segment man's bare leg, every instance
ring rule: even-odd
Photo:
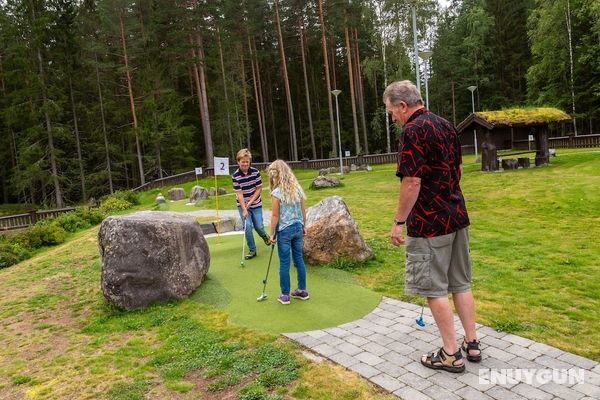
[[[475,325],[475,308],[474,299],[471,291],[470,290],[466,292],[453,293],[453,301],[462,324],[467,342],[472,342],[473,340],[477,340],[477,335]],[[481,352],[471,349],[470,355],[476,356]]]

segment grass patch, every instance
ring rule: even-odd
[[[0,390],[9,397],[40,399],[88,398],[132,399],[153,398],[222,398],[227,394],[237,398],[354,399],[390,399],[358,376],[328,362],[312,363],[302,359],[296,346],[237,318],[234,303],[237,299],[269,314],[277,311],[277,273],[274,259],[268,287],[269,301],[257,304],[269,250],[260,247],[259,256],[243,269],[239,267],[240,239],[234,235],[231,249],[224,239],[222,254],[213,258],[213,266],[222,260],[230,267],[223,272],[233,282],[244,280],[246,299],[219,279],[209,276],[204,287],[209,294],[133,312],[123,312],[107,306],[100,291],[100,265],[96,241],[97,228],[70,235],[64,244],[39,251],[30,259],[0,271]],[[467,155],[462,185],[471,219],[471,252],[479,322],[600,361],[600,322],[597,317],[600,300],[600,282],[596,279],[600,265],[600,181],[600,153],[596,150],[559,150],[549,167],[483,174]],[[390,246],[387,239],[399,189],[393,165],[374,166],[372,172],[353,172],[345,176],[343,188],[307,191],[309,206],[330,195],[342,195],[376,258],[358,266],[340,261],[338,268],[309,268],[308,276],[312,300],[292,303],[290,320],[325,316],[328,311],[324,306],[302,317],[302,307],[316,307],[329,301],[316,283],[320,281],[343,285],[421,304],[421,299],[404,295],[404,249]],[[297,171],[301,184],[307,189],[318,171]],[[152,209],[155,195],[143,193],[138,208]],[[219,198],[221,209],[233,209],[236,203],[232,195]],[[230,187],[229,177],[222,177],[218,186]],[[269,196],[263,196],[266,209],[270,208]],[[359,302],[346,301],[348,306]],[[225,260],[230,252],[232,261]]]

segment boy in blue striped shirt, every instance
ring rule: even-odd
[[[242,220],[242,224],[246,226],[245,232],[245,236],[249,251],[245,258],[250,259],[257,256],[256,247],[253,235],[253,227],[266,244],[270,246],[271,242],[265,231],[263,222],[261,194],[262,190],[262,182],[260,172],[255,168],[250,166],[252,157],[250,151],[245,148],[238,151],[236,158],[239,167],[232,176],[233,187],[236,197],[238,211]]]

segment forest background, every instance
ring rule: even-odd
[[[446,2],[442,7],[437,1],[357,0],[233,0],[144,0],[136,1],[114,0],[0,0],[0,203],[30,203],[48,207],[85,202],[120,189],[133,188],[153,179],[211,165],[214,156],[228,157],[233,161],[238,148],[250,147],[256,161],[313,159],[337,156],[336,108],[331,90],[338,89],[342,148],[354,154],[394,152],[399,131],[387,118],[381,98],[386,83],[404,78],[415,81],[413,7],[417,29],[416,42],[419,50],[432,50],[430,60],[421,59],[419,70],[422,83],[427,77],[430,109],[457,124],[471,112],[471,94],[466,87],[475,86],[475,110],[491,110],[519,106],[553,105],[569,113],[574,121],[551,133],[555,136],[597,133],[600,122],[600,4],[599,0],[470,0]]]

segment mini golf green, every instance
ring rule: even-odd
[[[280,293],[279,284],[279,258],[275,247],[266,289],[267,299],[258,303],[256,299],[261,295],[271,249],[265,245],[257,236],[258,256],[250,260],[245,260],[245,267],[240,265],[242,246],[242,234],[207,238],[211,256],[210,268],[205,280],[192,297],[196,301],[212,305],[227,312],[231,322],[258,330],[275,333],[306,331],[331,327],[358,319],[372,311],[380,301],[381,295],[360,286],[353,281],[352,275],[346,272],[329,268],[307,266],[307,288],[310,294],[310,300],[291,299],[291,305],[282,305],[276,300]],[[295,269],[292,264],[290,274],[292,290],[296,287],[297,282]]]

